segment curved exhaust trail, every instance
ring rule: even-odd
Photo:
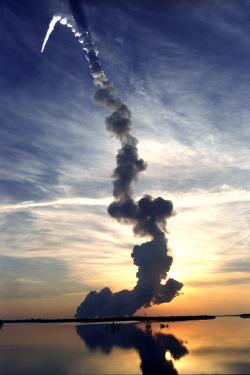
[[[44,41],[41,49],[41,53],[43,53],[44,49],[49,38],[51,33],[52,33],[57,22],[61,19],[61,15],[54,15],[49,25]]]
[[[149,307],[153,305],[169,302],[175,297],[179,295],[183,284],[169,277],[164,285],[160,282],[166,278],[173,261],[173,257],[168,255],[167,239],[165,235],[166,229],[166,220],[174,214],[172,202],[159,197],[154,199],[147,194],[137,202],[134,198],[132,186],[138,179],[139,174],[147,168],[144,160],[139,158],[137,147],[138,140],[130,134],[132,126],[130,109],[115,95],[116,91],[113,82],[108,80],[98,56],[98,51],[94,45],[88,29],[86,18],[77,1],[70,0],[73,15],[56,14],[51,21],[43,43],[42,52],[57,22],[69,27],[82,45],[95,85],[101,87],[93,97],[96,102],[112,110],[112,114],[105,119],[107,130],[113,134],[119,139],[121,146],[116,157],[116,167],[113,172],[113,192],[114,200],[108,207],[109,214],[121,223],[132,224],[135,235],[152,237],[150,241],[134,247],[131,256],[138,269],[137,275],[138,281],[133,290],[123,290],[114,294],[109,288],[102,289],[99,293],[91,291],[77,309],[75,316],[79,318],[108,317],[132,315],[142,307]]]

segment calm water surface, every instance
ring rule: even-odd
[[[229,317],[205,321],[169,322],[169,328],[161,328],[159,322],[152,324],[152,331],[146,330],[143,323],[120,324],[120,329],[113,331],[110,324],[108,330],[106,324],[40,324],[36,323],[18,324],[5,324],[0,331],[0,373],[5,375],[16,374],[20,375],[41,374],[51,375],[104,374],[145,374],[149,375],[174,374],[250,374],[250,319],[244,319],[237,317]]]

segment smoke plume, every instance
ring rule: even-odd
[[[78,40],[82,45],[95,84],[99,89],[94,96],[95,101],[113,111],[105,120],[107,131],[116,136],[121,146],[116,157],[116,167],[113,172],[113,191],[114,201],[108,206],[109,215],[122,223],[132,224],[135,235],[151,237],[150,241],[134,247],[131,256],[138,269],[137,276],[138,280],[137,284],[132,291],[126,290],[114,293],[107,287],[98,292],[92,290],[78,308],[75,315],[77,318],[131,316],[140,308],[172,301],[174,297],[179,295],[183,284],[173,279],[169,278],[164,286],[160,281],[165,279],[173,261],[172,257],[168,255],[167,239],[165,235],[166,229],[166,220],[173,215],[173,203],[160,197],[156,198],[146,195],[138,201],[135,200],[132,186],[138,179],[139,174],[146,169],[146,162],[138,156],[137,139],[131,135],[132,122],[130,109],[115,95],[116,91],[112,81],[108,80],[98,56],[98,52],[92,41],[88,28],[86,18],[77,0],[70,0],[73,16],[65,15],[55,15],[51,22],[42,47],[43,51],[50,34],[58,21],[71,28]]]

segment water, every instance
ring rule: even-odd
[[[6,375],[37,375],[44,374],[48,375],[113,374],[144,374],[148,375],[175,374],[250,374],[250,319],[244,319],[237,317],[228,317],[205,321],[170,322],[168,328],[161,328],[159,322],[152,324],[152,331],[146,330],[143,323],[128,323],[120,324],[120,329],[114,331],[105,324],[41,324],[37,323],[15,324],[5,324],[0,331],[0,373]]]

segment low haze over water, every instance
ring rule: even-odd
[[[250,320],[237,317],[223,317],[212,320],[202,321],[170,322],[168,327],[161,327],[159,322],[152,323],[151,329],[146,329],[144,323],[135,322],[119,324],[119,329],[112,330],[112,324],[41,324],[37,323],[5,324],[0,331],[0,367],[3,374],[10,375],[23,374],[27,375],[34,374],[58,375],[95,374],[207,374],[215,373],[220,374],[250,374]]]

